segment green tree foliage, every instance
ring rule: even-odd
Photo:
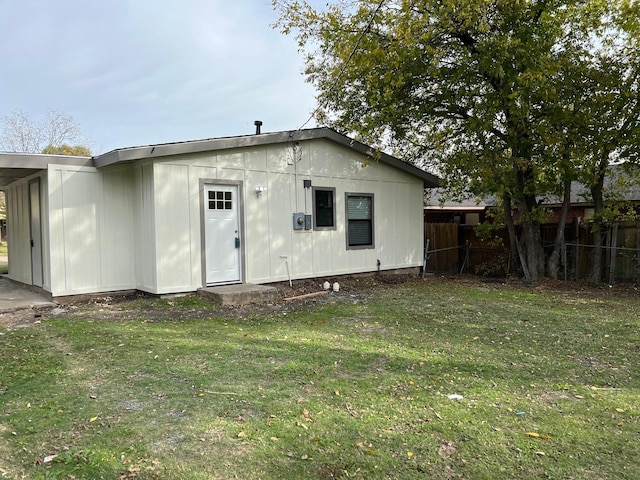
[[[509,230],[512,252],[516,252],[526,279],[538,280],[545,270],[540,224],[547,216],[540,204],[545,195],[563,193],[584,169],[584,160],[593,153],[586,130],[596,135],[596,109],[606,104],[605,96],[593,98],[588,88],[600,88],[600,75],[609,60],[621,61],[620,69],[626,68],[625,57],[605,51],[627,52],[637,30],[629,15],[638,15],[638,2],[593,0],[554,1],[530,0],[383,0],[337,1],[318,11],[305,1],[273,1],[280,14],[277,26],[285,33],[294,33],[301,49],[306,52],[306,76],[319,90],[319,120],[376,145],[382,140],[404,157],[435,166],[452,191],[466,190],[476,194],[492,194],[502,201],[505,222]],[[611,89],[627,89],[629,85],[615,84],[614,74],[606,76]],[[623,99],[618,111],[625,110]],[[635,109],[630,115],[638,120]]]
[[[45,154],[66,155],[69,156],[82,156],[89,157],[92,155],[90,150],[88,147],[80,145],[72,146],[65,144],[61,144],[63,145],[57,146],[50,145],[43,149],[42,153]]]

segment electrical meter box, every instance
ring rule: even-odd
[[[305,229],[305,213],[301,213],[297,212],[299,213],[293,213],[293,229],[296,230],[301,230]]]

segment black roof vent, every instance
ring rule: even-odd
[[[261,127],[263,124],[263,122],[259,120],[253,121],[256,128],[256,135],[262,134],[261,133]]]

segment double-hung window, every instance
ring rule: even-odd
[[[347,193],[346,198],[347,243],[347,249],[374,248],[374,215],[374,198],[373,194]]]

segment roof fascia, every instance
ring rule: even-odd
[[[120,163],[132,162],[138,160],[178,155],[222,150],[288,142],[292,141],[291,132],[279,132],[269,134],[251,135],[239,137],[230,137],[173,143],[119,149],[94,157],[95,163],[98,168]]]
[[[440,185],[439,178],[415,166],[383,152],[377,152],[371,147],[361,142],[341,134],[330,128],[323,128],[326,134],[322,136],[329,140],[356,151],[364,155],[373,159],[378,159],[382,162],[404,172],[423,180],[424,184],[424,188],[434,188]]]
[[[207,139],[203,140],[173,143],[136,147],[114,150],[105,154],[94,157],[95,166],[99,168],[121,163],[133,162],[137,160],[159,158],[169,156],[265,145],[319,139],[325,139],[357,152],[373,159],[377,159],[397,169],[423,180],[425,189],[439,186],[439,179],[435,176],[397,158],[382,152],[377,153],[369,146],[339,133],[332,129],[324,127],[318,128],[233,137]]]
[[[45,170],[49,164],[80,166],[95,166],[92,157],[86,157],[59,155],[19,153],[6,153],[2,152],[0,155],[0,168],[35,169]]]

